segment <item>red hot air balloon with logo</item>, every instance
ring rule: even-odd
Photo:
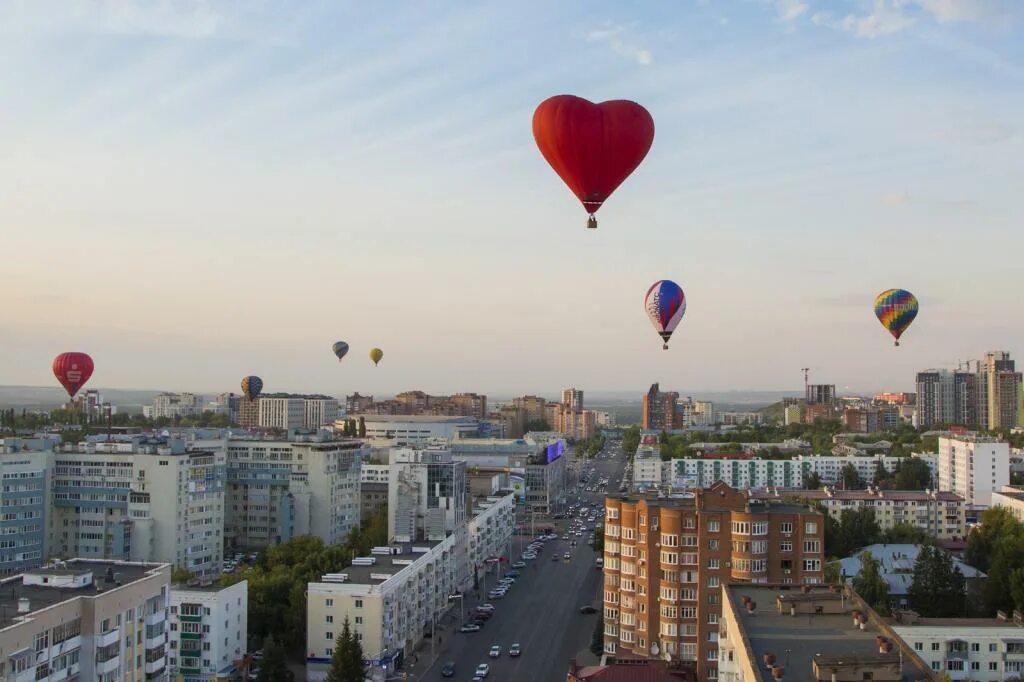
[[[642,162],[652,145],[654,134],[654,121],[649,112],[639,104],[626,100],[614,100],[596,103],[570,95],[559,95],[547,99],[538,106],[533,117],[533,131],[536,142],[543,156],[581,202],[589,215],[587,228],[597,228],[596,212],[616,189]]]
[[[54,359],[52,368],[55,376],[64,387],[72,400],[78,391],[82,388],[92,375],[94,368],[93,360],[88,354],[81,352],[66,352],[59,355]]]

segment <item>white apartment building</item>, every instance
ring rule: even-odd
[[[903,491],[883,490],[870,487],[865,490],[843,490],[827,487],[822,490],[781,490],[774,488],[751,490],[748,494],[750,499],[767,500],[783,500],[789,498],[798,498],[822,503],[831,517],[838,521],[846,510],[855,511],[865,508],[873,509],[879,528],[885,532],[900,524],[911,525],[939,539],[963,538],[967,535],[966,516],[966,506],[964,498],[952,492],[932,490],[922,491]]]
[[[313,534],[330,544],[342,543],[360,519],[359,479],[361,462],[370,449],[357,440],[306,442],[278,440],[250,440],[231,438],[211,441],[196,441],[197,447],[222,447],[227,451],[227,485],[225,499],[225,542],[232,548],[253,549],[286,541],[298,535]]]
[[[303,427],[306,414],[304,398],[295,396],[278,394],[260,395],[258,425],[263,428],[276,428],[284,430]]]
[[[465,567],[467,575],[472,576],[471,570],[482,571],[488,561],[501,556],[509,556],[516,523],[515,518],[515,494],[511,494],[500,497],[492,496],[475,500],[474,513],[467,525],[468,534],[468,566]],[[459,578],[460,584],[465,584],[461,572]]]
[[[361,466],[360,473],[360,483],[387,483],[389,478],[390,466],[387,464],[368,464],[364,462]]]
[[[201,580],[213,579],[221,574],[225,512],[225,452],[221,449],[187,449],[183,440],[136,440],[131,442],[93,443],[64,447],[53,454],[52,499],[48,523],[50,553],[56,556],[166,562],[188,570]]]
[[[247,638],[248,582],[244,580],[228,587],[187,587],[175,585],[170,590],[168,662],[168,670],[171,676],[190,681],[219,682],[233,680],[239,662],[246,654]]]
[[[645,488],[658,487],[669,482],[668,475],[671,470],[670,462],[663,462],[660,457],[660,449],[658,445],[640,444],[637,449],[633,462],[633,473],[632,477],[634,488]]]
[[[1020,624],[997,619],[963,619],[919,618],[908,624],[892,623],[892,628],[936,674],[947,673],[952,680],[975,680],[989,682],[999,682],[1024,674],[1024,640]]]
[[[987,506],[991,504],[992,494],[1009,484],[1009,445],[995,438],[966,433],[939,437],[938,480],[940,489],[955,492],[965,498],[968,505],[977,506]]]
[[[304,410],[303,427],[313,429],[333,426],[339,415],[339,405],[337,399],[326,396],[304,396],[303,401]]]
[[[992,493],[991,500],[991,506],[1000,506],[1005,508],[1019,521],[1024,523],[1024,491],[1023,489],[1007,485],[1002,487],[1000,491]]]
[[[4,579],[0,584],[0,678],[9,682],[57,682],[61,680],[79,680],[93,682],[166,682],[166,616],[171,568],[169,564],[148,564],[74,559]]]
[[[174,420],[178,418],[196,416],[202,413],[203,407],[201,396],[191,393],[161,393],[154,397],[152,405],[143,409],[144,416],[154,419],[165,418]]]
[[[395,542],[404,543],[441,539],[458,528],[464,528],[466,520],[467,465],[465,461],[453,461],[450,450],[437,448],[418,449],[406,448],[393,448],[389,457],[388,500],[388,537]]]
[[[307,592],[307,681],[318,682],[325,680],[336,641],[347,617],[352,632],[361,642],[365,657],[373,667],[383,668],[385,673],[393,671],[395,662],[411,654],[416,646],[435,625],[438,618],[450,609],[460,606],[448,596],[459,591],[459,571],[466,563],[466,531],[462,529],[438,542],[374,547],[371,556],[356,559],[343,573],[325,575],[321,582],[308,583]]]

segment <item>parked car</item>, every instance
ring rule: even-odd
[[[512,564],[512,567],[516,569],[525,568],[526,564],[525,561],[519,560]]]
[[[485,603],[475,606],[476,610],[488,610],[492,612],[496,609],[492,604]]]
[[[462,625],[459,632],[465,633],[469,633],[478,632],[482,629],[479,625],[471,622]]]

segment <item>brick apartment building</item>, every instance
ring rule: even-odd
[[[814,584],[823,582],[824,547],[823,543],[824,521],[822,514],[797,504],[750,501],[743,494],[720,482],[689,497],[672,498],[612,496],[606,498],[604,561],[604,647],[605,653],[695,662],[698,679],[717,680],[718,624],[722,583]]]

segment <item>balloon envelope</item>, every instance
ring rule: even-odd
[[[649,288],[645,297],[645,310],[654,327],[665,343],[663,347],[667,349],[667,342],[686,312],[686,300],[683,290],[675,282],[668,280],[659,280]]]
[[[382,350],[378,348],[372,348],[369,353],[369,358],[373,361],[375,365],[378,365],[383,356]]]
[[[654,122],[649,112],[639,104],[626,100],[613,100],[596,104],[572,95],[559,95],[545,100],[536,109],[533,118],[533,131],[536,142],[543,156],[581,202],[591,217],[644,159],[652,144],[654,135]]]
[[[52,365],[53,373],[72,399],[90,378],[94,370],[94,364],[92,359],[88,354],[81,352],[64,352],[55,358]]]
[[[256,399],[261,393],[263,386],[263,382],[261,378],[257,376],[251,375],[243,378],[241,382],[241,388],[243,393],[247,399],[252,400]]]
[[[346,355],[349,350],[349,344],[343,341],[337,341],[332,346],[332,350],[335,355],[339,361]]]
[[[908,291],[901,289],[889,289],[878,295],[875,300],[874,307],[876,316],[882,325],[889,331],[896,340],[895,345],[899,346],[899,339],[917,316],[919,308],[919,303],[915,296]]]

